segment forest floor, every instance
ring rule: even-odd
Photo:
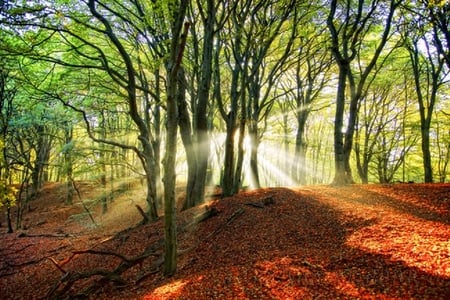
[[[26,229],[7,235],[3,215],[0,230],[0,299],[79,298],[82,294],[91,299],[450,299],[450,184],[353,185],[344,187],[310,186],[296,189],[274,188],[243,192],[231,198],[211,200],[207,205],[179,213],[179,246],[178,271],[173,277],[163,277],[161,270],[161,263],[163,228],[161,220],[148,225],[134,226],[142,219],[134,204],[144,205],[142,192],[136,190],[123,194],[110,204],[109,212],[102,215],[99,208],[93,212],[94,224],[79,202],[72,206],[64,205],[63,187],[53,184],[45,187],[39,198],[30,203],[32,210],[23,217]],[[84,199],[91,197],[98,188],[95,184],[84,184],[81,189]],[[212,209],[218,213],[200,222],[198,216]]]

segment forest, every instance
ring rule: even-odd
[[[22,229],[25,216],[46,185],[58,182],[65,206],[80,201],[87,216],[97,206],[106,214],[113,203],[113,194],[139,186],[145,191],[140,196],[145,201],[135,206],[140,215],[136,221],[148,224],[162,219],[164,224],[164,275],[173,275],[177,268],[177,213],[203,205],[211,194],[225,198],[264,188],[329,185],[340,187],[356,184],[446,183],[450,159],[450,3],[446,0],[328,0],[314,1],[292,0],[124,0],[17,0],[2,0],[0,4],[0,193],[1,222],[11,232]],[[94,183],[100,194],[89,202],[81,201],[83,185]]]

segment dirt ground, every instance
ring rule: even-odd
[[[178,214],[179,230],[178,272],[173,277],[164,277],[161,272],[163,248],[163,225],[161,220],[151,224],[136,226],[142,219],[135,205],[145,207],[143,191],[138,187],[120,195],[110,204],[107,214],[102,214],[100,206],[92,206],[89,200],[98,198],[99,191],[96,183],[83,183],[80,187],[84,204],[89,204],[92,220],[78,198],[73,206],[64,205],[64,188],[56,184],[47,184],[38,198],[31,203],[31,211],[24,215],[25,229],[7,235],[3,215],[0,230],[0,299],[60,299],[79,298],[102,299],[450,299],[450,184],[353,185],[344,187],[310,186],[296,189],[276,188],[243,192],[231,198],[213,199],[205,205]],[[198,217],[210,210],[217,213],[200,223]]]

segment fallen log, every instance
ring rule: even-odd
[[[235,210],[231,216],[227,218],[227,219],[226,223],[222,226],[219,227],[208,235],[206,238],[207,239],[214,235],[218,234],[221,231],[228,225],[232,222],[238,217],[244,213],[246,211],[242,208],[237,208],[239,209]]]
[[[16,236],[20,238],[27,237],[38,237],[55,238],[61,238],[74,237],[74,235],[66,233],[45,234],[29,234],[25,232],[22,232],[20,233]]]
[[[266,206],[267,206],[271,205],[275,203],[273,196],[269,196],[264,198],[263,198],[257,201],[249,202],[245,203],[246,205],[258,208],[263,208]]]
[[[210,218],[215,216],[219,213],[218,210],[214,207],[206,206],[205,209],[205,211],[201,213],[194,216],[193,220],[184,226],[183,226],[182,230],[187,231],[188,231],[194,226]]]

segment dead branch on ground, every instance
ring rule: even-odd
[[[238,208],[237,210],[233,212],[233,214],[229,217],[227,219],[224,225],[223,225],[219,227],[208,235],[205,239],[209,239],[211,236],[216,235],[220,232],[228,225],[232,222],[238,217],[244,213],[246,211],[242,208]]]
[[[63,275],[53,286],[47,293],[47,299],[59,298],[67,294],[74,284],[81,280],[89,279],[95,276],[100,276],[100,279],[78,295],[83,296],[88,295],[99,287],[103,286],[107,282],[111,282],[120,286],[124,286],[128,283],[122,278],[122,274],[133,266],[142,265],[143,261],[149,257],[153,256],[158,258],[151,264],[151,268],[147,269],[148,272],[144,272],[144,275],[139,276],[135,282],[138,283],[151,274],[157,272],[164,261],[163,253],[164,239],[161,238],[144,249],[138,256],[132,257],[127,257],[121,254],[110,251],[93,250],[93,249],[73,251],[71,256],[61,262],[57,262],[54,258],[48,258]],[[83,254],[89,254],[107,256],[111,256],[121,259],[119,264],[114,270],[95,269],[87,272],[67,271],[63,267],[77,256]],[[195,216],[193,220],[181,226],[179,232],[188,232],[194,225],[218,214],[218,210],[213,207],[207,207],[204,212]],[[179,255],[186,253],[182,251]]]
[[[244,203],[247,204],[245,205],[252,206],[258,208],[263,208],[266,206],[267,206],[271,205],[275,203],[273,196],[269,196],[264,198],[263,198],[257,201]]]

